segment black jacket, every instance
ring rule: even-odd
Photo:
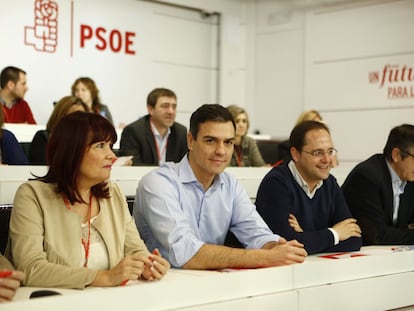
[[[49,138],[49,132],[46,130],[40,130],[35,133],[35,134],[30,145],[29,152],[29,163],[32,165],[46,165],[46,153],[47,145]]]
[[[119,155],[124,156],[133,155],[133,165],[135,166],[139,165],[146,166],[159,165],[159,161],[154,136],[151,130],[150,121],[150,116],[147,115],[130,124],[124,128],[121,135]],[[168,139],[166,154],[166,161],[179,162],[187,152],[187,128],[176,122],[170,128],[171,132]]]
[[[386,245],[399,244],[414,244],[414,230],[408,228],[408,225],[414,223],[414,182],[407,182],[404,193],[400,195],[400,201],[397,224],[393,225],[393,195],[391,175],[386,164],[385,157],[381,154],[376,154],[356,166],[347,177],[343,184],[342,188],[349,207],[353,216],[356,218],[362,230],[363,240],[364,244],[382,244]]]

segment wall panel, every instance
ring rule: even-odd
[[[51,112],[53,102],[70,93],[70,87],[74,80],[80,76],[89,76],[94,79],[100,90],[102,102],[109,106],[116,125],[120,122],[129,123],[146,113],[146,96],[151,89],[161,86],[171,88],[177,93],[179,100],[183,99],[183,115],[199,106],[200,102],[210,102],[218,98],[218,19],[216,15],[206,18],[197,11],[144,1],[130,0],[81,0],[43,1],[43,3],[55,3],[59,10],[56,18],[57,28],[57,43],[53,52],[40,51],[33,46],[25,44],[25,26],[34,28],[35,4],[42,1],[15,0],[1,4],[9,11],[0,20],[0,31],[2,39],[10,48],[3,49],[0,67],[14,65],[27,71],[29,90],[26,97],[38,122],[45,124]],[[91,38],[81,41],[82,30],[91,30]],[[125,36],[127,32],[133,33],[127,54]],[[31,39],[41,46],[41,39]],[[118,50],[121,39],[124,46]],[[99,36],[95,32],[101,28]],[[101,51],[97,46],[105,46]],[[110,49],[111,43],[116,51]],[[37,28],[39,32],[45,29]]]
[[[335,142],[339,149],[341,158],[348,161],[359,161],[376,152],[381,152],[391,128],[402,123],[414,123],[414,43],[407,39],[410,31],[414,26],[414,1],[401,1],[384,1],[355,3],[351,5],[311,11],[306,15],[305,88],[304,105],[306,109],[319,109],[332,130]]]

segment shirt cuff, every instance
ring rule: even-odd
[[[328,228],[331,232],[333,234],[334,240],[334,245],[340,244],[339,243],[339,238],[338,234],[334,229],[330,228]]]

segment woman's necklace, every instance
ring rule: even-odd
[[[88,226],[88,230],[87,241],[85,241],[82,236],[81,242],[83,246],[85,253],[84,267],[87,267],[89,256],[90,244],[91,224],[92,203],[92,199],[93,197],[92,192],[91,190],[89,200],[87,216]],[[67,197],[62,194],[63,199],[66,207],[70,210],[70,203]]]
[[[234,147],[236,159],[237,165],[238,167],[242,167],[243,166],[242,157],[242,149],[241,145],[235,145]]]

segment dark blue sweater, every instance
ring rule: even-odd
[[[350,238],[334,246],[334,240],[333,235],[328,228],[345,219],[352,217],[342,192],[334,177],[331,175],[324,181],[322,187],[317,190],[313,198],[310,199],[294,178],[286,163],[272,169],[264,178],[259,187],[256,200],[256,206],[258,211],[274,233],[276,233],[289,240],[295,239],[304,244],[305,248],[309,254],[329,252],[355,251],[360,249],[362,243],[361,238]],[[288,220],[289,214],[293,214],[297,219],[304,232],[297,232],[289,225]]]
[[[1,154],[2,164],[15,165],[27,165],[28,161],[22,147],[18,142],[16,138],[13,133],[5,129],[0,129],[2,132],[2,137],[0,138]]]

